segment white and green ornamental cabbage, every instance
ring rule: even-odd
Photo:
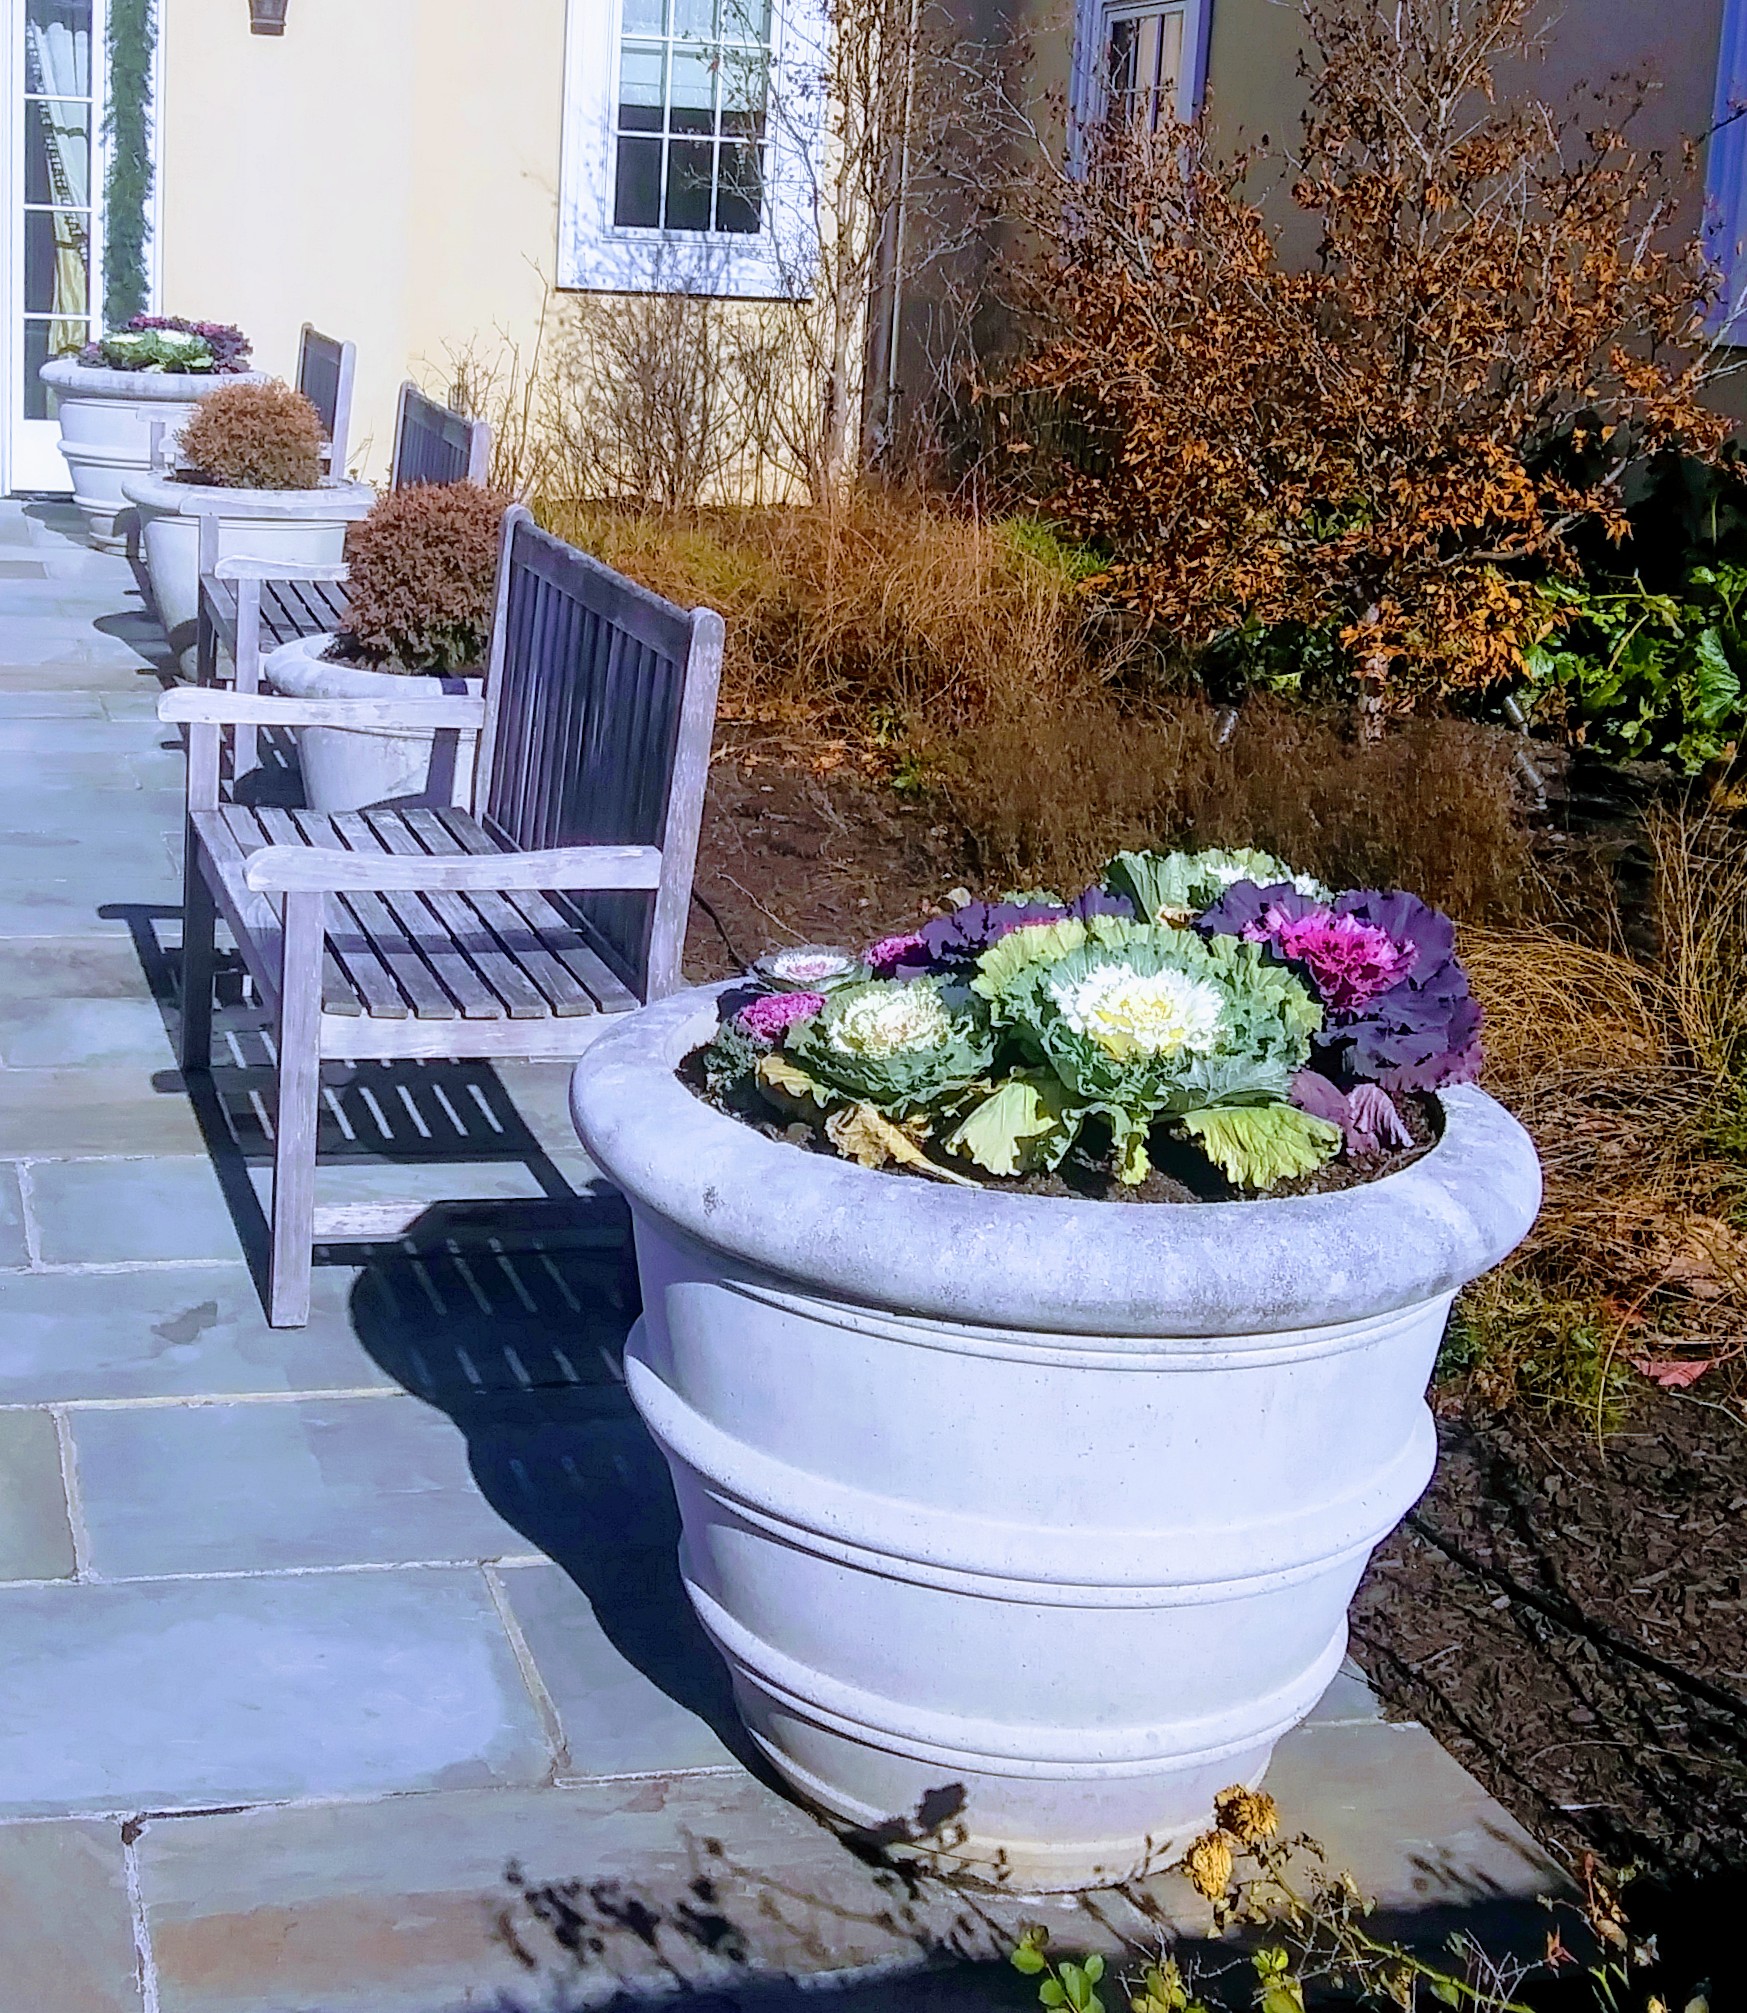
[[[1294,1072],[1305,1065],[1323,1013],[1302,982],[1256,945],[1172,928],[1107,922],[1064,951],[1041,930],[1028,948],[1016,931],[984,955],[977,985],[989,995],[993,1020],[1023,1051],[1027,1067],[962,1120],[946,1144],[994,1173],[1057,1165],[1088,1118],[1100,1116],[1111,1126],[1121,1179],[1138,1184],[1149,1172],[1148,1133],[1161,1120],[1177,1119],[1230,1178],[1258,1187],[1318,1165],[1339,1146],[1339,1130],[1298,1112],[1288,1103]],[[1191,1116],[1222,1113],[1220,1124],[1188,1125]],[[1241,1114],[1266,1111],[1266,1121]]]
[[[993,1038],[981,1004],[967,995],[960,1004],[947,1001],[935,980],[871,980],[839,987],[828,993],[820,1013],[791,1027],[784,1041],[785,1051],[814,1081],[835,1092],[894,1116],[930,1107],[963,1091],[987,1074],[993,1062]]]
[[[1150,922],[1188,923],[1240,880],[1262,887],[1288,885],[1312,899],[1329,900],[1329,891],[1312,876],[1298,873],[1275,855],[1249,848],[1170,852],[1124,852],[1115,856],[1106,871],[1105,884],[1111,891],[1133,899],[1139,914]]]

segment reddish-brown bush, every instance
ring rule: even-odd
[[[350,654],[382,670],[405,673],[451,673],[481,665],[488,647],[501,524],[511,500],[508,494],[469,483],[416,485],[382,496],[348,540],[347,626],[342,641]]]
[[[230,385],[206,397],[180,433],[180,452],[185,479],[218,487],[285,491],[316,488],[321,480],[322,429],[316,410],[307,398],[281,383]]]

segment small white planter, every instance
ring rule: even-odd
[[[369,729],[302,727],[294,729],[307,807],[322,812],[352,811],[408,798],[431,804],[470,803],[477,738],[473,731],[437,730],[401,734]],[[441,693],[480,695],[482,677],[414,678],[325,660],[331,636],[315,635],[278,648],[263,659],[263,678],[275,690],[288,696],[307,698],[400,698]]]
[[[1260,1780],[1278,1738],[1308,1714],[1342,1661],[1348,1603],[1371,1552],[1424,1490],[1437,1445],[1424,1394],[1453,1294],[1517,1243],[1539,1207],[1539,1163],[1522,1127],[1479,1089],[1446,1092],[1441,1142],[1402,1173],[1337,1195],[1214,1205],[1127,1205],[949,1189],[804,1152],[714,1112],[672,1070],[714,1027],[713,994],[691,991],[627,1016],[589,1049],[573,1076],[572,1111],[583,1144],[632,1207],[645,1310],[626,1347],[629,1390],[670,1464],[683,1518],[682,1571],[697,1611],[730,1666],[742,1715],[759,1748],[804,1797],[839,1819],[874,1828],[956,1808],[956,1819],[919,1848],[944,1868],[1034,1891],[1091,1886],[1159,1866],[1205,1825],[1220,1787]]]
[[[185,676],[194,676],[199,577],[199,511],[218,505],[217,556],[288,560],[318,564],[338,564],[343,558],[347,524],[364,517],[377,499],[373,487],[360,481],[328,480],[316,489],[283,491],[232,489],[183,483],[150,472],[123,480],[123,495],[138,508],[144,556],[157,609]]]
[[[61,450],[68,466],[74,497],[93,544],[106,552],[126,549],[126,527],[116,519],[128,506],[122,487],[125,478],[150,472],[153,422],[162,422],[167,436],[177,434],[205,397],[226,386],[269,381],[259,372],[214,374],[123,371],[84,366],[68,357],[43,364],[38,375],[55,393],[61,432]]]

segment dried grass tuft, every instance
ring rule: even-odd
[[[1499,1408],[1522,1400],[1579,1405],[1604,1426],[1615,1416],[1622,1378],[1633,1363],[1667,1384],[1729,1366],[1706,1390],[1736,1391],[1747,1381],[1747,909],[1747,849],[1738,830],[1716,814],[1655,815],[1649,827],[1659,956],[1651,963],[1544,928],[1464,931],[1463,952],[1487,1015],[1488,1083],[1536,1137],[1547,1183],[1542,1215],[1527,1241],[1500,1272],[1466,1295],[1451,1362],[1480,1401]]]

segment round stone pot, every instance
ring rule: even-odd
[[[101,551],[125,550],[127,526],[116,521],[127,508],[122,486],[125,478],[150,472],[153,423],[163,421],[166,436],[175,435],[194,413],[200,400],[228,385],[268,382],[264,372],[211,374],[125,371],[81,365],[69,357],[43,364],[38,375],[55,395],[61,432],[61,450],[69,468],[75,502],[84,519],[91,542]]]
[[[463,730],[430,730],[401,734],[375,729],[300,727],[294,729],[307,807],[322,812],[346,812],[407,800],[438,806],[471,803],[477,733]],[[396,698],[442,694],[480,696],[483,676],[411,677],[335,662],[323,656],[333,637],[323,634],[297,640],[272,652],[263,660],[263,677],[276,692],[300,698]]]
[[[1343,1660],[1348,1602],[1370,1555],[1426,1487],[1437,1445],[1424,1395],[1454,1292],[1517,1244],[1539,1207],[1539,1162],[1522,1127],[1478,1088],[1445,1092],[1441,1141],[1409,1169],[1337,1195],[1225,1204],[1128,1205],[951,1188],[856,1166],[768,1138],[702,1103],[672,1072],[715,1025],[712,991],[675,995],[616,1022],[574,1071],[571,1109],[583,1145],[631,1203],[645,1310],[626,1345],[629,1392],[669,1462],[682,1516],[681,1569],[696,1610],[730,1667],[744,1723],[771,1764],[812,1804],[959,1874],[1036,1892],[1100,1885],[1159,1867],[1205,1826],[1220,1788],[1261,1779],[1277,1740],[1309,1713]]]
[[[329,479],[316,489],[283,491],[235,489],[189,484],[149,472],[124,479],[123,494],[139,511],[141,543],[153,597],[184,676],[195,676],[198,602],[200,508],[218,503],[217,556],[332,564],[342,562],[347,524],[365,516],[376,500],[374,488],[363,482]]]

